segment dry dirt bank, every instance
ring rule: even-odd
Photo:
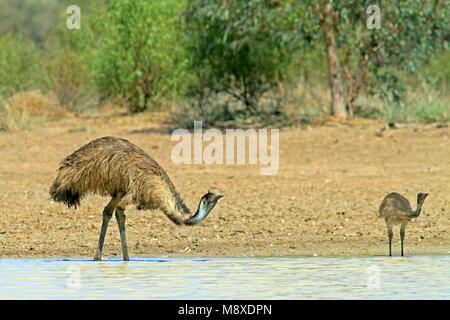
[[[176,165],[170,160],[171,148],[177,143],[170,140],[170,135],[160,130],[161,120],[158,116],[147,114],[136,117],[113,116],[88,119],[71,119],[47,124],[30,132],[0,133],[0,257],[93,257],[97,243],[103,207],[109,200],[89,195],[77,211],[49,201],[48,190],[60,160],[82,145],[97,137],[112,135],[126,138],[144,149],[164,167],[189,207],[196,207],[200,196],[209,189],[225,195],[206,220],[195,227],[176,227],[161,212],[138,211],[134,208],[127,209],[127,234],[130,256],[171,254],[187,256],[228,256],[343,255],[386,254],[388,249],[385,222],[377,218],[377,209],[383,197],[391,191],[400,192],[408,198],[414,208],[416,192],[429,192],[421,216],[407,227],[405,255],[447,253],[450,247],[449,227],[450,213],[450,129],[431,126],[409,126],[405,128],[380,132],[381,123],[369,123],[344,125],[336,124],[280,130],[280,167],[277,175],[261,176],[259,165]],[[111,220],[105,243],[104,258],[121,256],[120,238],[115,220]],[[395,229],[393,253],[399,254],[399,234]]]

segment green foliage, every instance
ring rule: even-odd
[[[49,30],[55,25],[58,18],[63,15],[64,11],[57,1],[46,1],[12,0],[0,0],[0,35],[4,35],[11,32],[13,35],[22,34],[26,38],[31,40],[39,45],[45,38]]]
[[[427,60],[437,52],[441,46],[444,34],[448,28],[448,2],[440,0],[436,1],[408,0],[376,1],[369,0],[361,1],[354,0],[350,1],[332,1],[334,10],[339,11],[339,30],[337,34],[337,46],[345,45],[357,55],[364,56],[364,46],[368,46],[375,54],[371,57],[375,67],[393,65],[409,71],[416,71],[421,63]],[[370,5],[379,5],[381,21],[379,29],[368,29],[366,23],[371,13],[365,12]],[[444,45],[448,46],[446,40]]]
[[[429,63],[423,66],[423,76],[419,72],[419,80],[424,80],[436,86],[448,86],[450,83],[450,50],[442,49],[437,56],[431,58]]]
[[[64,1],[57,2],[41,1],[19,1],[6,3],[0,0],[0,7],[7,11],[0,14],[11,14],[16,20],[8,18],[0,22],[0,33],[10,31],[0,39],[0,94],[7,98],[18,91],[39,89],[43,92],[53,91],[61,104],[71,111],[81,111],[95,104],[96,88],[93,77],[96,55],[95,48],[96,44],[94,30],[90,24],[95,25],[96,20],[83,13],[90,11],[86,8],[98,9],[98,5],[93,4],[88,6],[88,1]],[[82,28],[78,30],[69,30],[66,26],[66,8],[69,4],[76,4],[82,7]]]
[[[148,108],[162,97],[173,93],[179,84],[183,69],[183,50],[178,44],[178,34],[175,27],[176,15],[184,1],[177,0],[155,1],[144,1],[132,0],[114,1],[106,1],[107,9],[104,19],[104,41],[99,53],[99,64],[97,72],[97,82],[104,97],[118,97],[129,104],[130,110],[134,112],[142,111]]]
[[[424,123],[445,122],[450,120],[450,109],[447,100],[442,99],[438,96],[433,96],[431,97],[424,97],[413,102],[412,103],[412,107],[410,111],[410,117],[416,121]]]
[[[216,0],[163,0],[159,1],[129,0],[114,1],[68,0],[55,1],[41,0],[0,0],[0,100],[5,101],[16,92],[27,90],[39,90],[45,95],[53,95],[69,110],[79,112],[99,104],[100,98],[111,99],[125,104],[134,112],[175,104],[174,117],[177,122],[188,127],[201,118],[205,125],[268,125],[276,123],[305,122],[328,111],[330,96],[324,93],[329,82],[327,58],[318,10],[323,4],[330,3],[339,16],[334,30],[346,97],[349,102],[354,88],[362,74],[366,55],[370,50],[370,58],[355,113],[360,116],[385,119],[389,121],[418,122],[449,121],[448,88],[450,76],[450,63],[448,45],[448,0],[425,1],[421,0],[358,1],[314,0],[303,1],[281,0],[222,1]],[[66,28],[67,6],[73,4],[81,7],[81,30],[70,30]],[[367,7],[374,4],[381,8],[381,28],[372,30],[366,28]],[[16,119],[19,127],[30,122],[26,113]],[[355,82],[349,81],[349,74]]]
[[[48,86],[48,80],[45,69],[41,63],[42,56],[40,51],[33,42],[20,35],[13,36],[11,33],[0,37],[0,96],[7,97],[18,91],[34,89],[46,89]]]
[[[58,53],[52,60],[46,62],[46,67],[50,82],[51,90],[56,96],[60,104],[70,111],[77,112],[84,111],[96,104],[96,92],[91,71],[88,64],[79,56],[73,51],[67,49]]]
[[[347,90],[346,94],[349,107],[353,108],[353,105],[361,90],[368,94],[376,94],[382,96],[392,96],[394,100],[404,98],[400,91],[405,91],[406,83],[401,81],[397,74],[399,72],[412,75],[442,49],[447,50],[449,45],[445,33],[449,31],[448,16],[448,0],[442,0],[431,1],[411,0],[371,1],[373,0],[325,1],[311,0],[306,2],[306,7],[316,13],[316,27],[312,36],[315,43],[318,39],[324,41],[323,36],[318,27],[326,28],[322,18],[325,14],[327,4],[331,5],[332,11],[332,26],[336,39],[336,46],[339,50],[340,62],[342,69],[344,86]],[[378,29],[367,27],[376,12],[366,10],[373,5],[377,5],[380,9],[380,25]]]
[[[382,113],[382,118],[389,122],[413,122],[424,123],[445,122],[450,120],[450,107],[447,102],[449,98],[433,89],[425,88],[421,88],[418,92],[403,100],[390,104],[385,104]]]
[[[380,4],[382,12],[382,28],[377,30],[370,30],[370,45],[375,48],[372,60],[373,66],[372,71],[375,76],[374,81],[367,84],[371,89],[379,90],[380,95],[385,95],[388,91],[399,98],[405,95],[398,94],[399,89],[405,91],[406,82],[402,82],[392,73],[383,73],[378,71],[386,66],[393,67],[398,71],[403,71],[411,76],[417,73],[421,67],[425,65],[444,47],[448,47],[448,41],[444,41],[444,33],[448,28],[448,8],[445,1],[435,1],[431,2],[414,0],[396,1]],[[395,82],[392,86],[384,86],[386,81]]]
[[[261,0],[237,1],[201,0],[192,2],[185,13],[186,26],[185,37],[190,57],[189,66],[192,73],[196,75],[196,80],[190,92],[199,99],[207,101],[217,93],[226,93],[246,106],[240,111],[248,115],[257,113],[258,104],[262,97],[284,80],[287,69],[295,51],[301,45],[295,28],[301,20],[298,16],[303,12],[294,10],[292,6],[281,6],[273,1]]]
[[[95,3],[89,6],[82,6],[83,2],[77,3],[80,7],[81,11],[81,29],[75,29],[71,30],[66,27],[66,21],[67,15],[60,17],[55,27],[48,34],[43,43],[44,50],[46,51],[44,62],[50,81],[50,89],[56,96],[60,104],[66,107],[68,110],[77,112],[84,111],[98,104],[98,91],[94,78],[97,61],[99,38],[102,33],[101,26],[97,18],[102,16],[102,6]]]

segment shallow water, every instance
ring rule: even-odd
[[[0,299],[450,299],[450,255],[433,256],[387,257],[332,257],[240,258],[141,258],[126,262],[119,260],[110,260],[95,262],[85,259],[0,259]]]

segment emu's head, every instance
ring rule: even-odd
[[[223,195],[218,194],[214,194],[208,191],[201,199],[196,213],[185,221],[186,226],[187,225],[193,225],[198,223],[205,219],[209,213],[214,207],[219,199],[223,197]]]
[[[422,204],[428,195],[428,193],[418,193],[417,196],[417,200],[418,204]]]

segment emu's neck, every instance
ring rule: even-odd
[[[209,212],[207,209],[199,205],[199,206],[195,214],[188,218],[184,220],[184,224],[189,225],[194,225],[200,222],[205,219]]]
[[[412,211],[411,216],[413,217],[417,217],[419,216],[421,212],[421,208],[423,203],[423,201],[419,201],[418,199],[417,206],[417,207],[415,211]]]
[[[206,218],[209,212],[203,207],[199,204],[197,210],[194,215],[189,216],[188,218],[184,218],[183,216],[190,213],[190,211],[183,203],[182,206],[178,206],[177,211],[171,210],[167,210],[163,209],[163,211],[168,218],[177,225],[193,225],[197,224]]]

